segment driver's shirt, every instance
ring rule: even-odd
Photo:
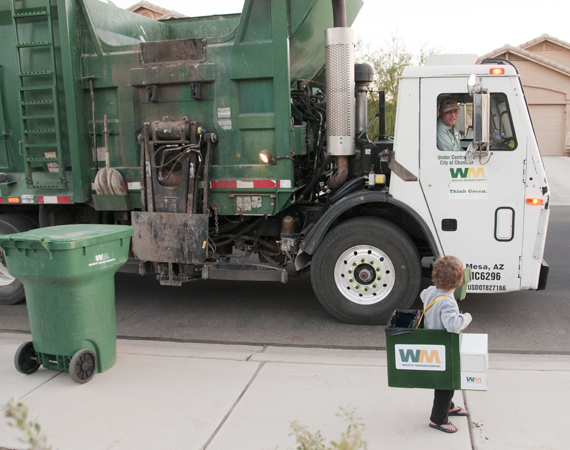
[[[461,142],[458,131],[455,125],[450,128],[444,123],[441,118],[438,118],[437,129],[437,146],[440,150],[445,151],[462,151]]]

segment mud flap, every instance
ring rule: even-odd
[[[541,267],[538,286],[536,290],[545,290],[546,288],[549,270],[549,265],[543,259],[541,266]]]

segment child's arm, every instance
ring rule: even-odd
[[[469,325],[472,320],[470,313],[460,314],[456,303],[451,301],[444,305],[441,311],[441,320],[445,328],[449,332],[454,333],[458,333],[463,330]]]

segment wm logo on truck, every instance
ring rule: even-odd
[[[476,168],[470,167],[466,167],[464,168],[450,168],[450,173],[452,178],[455,179],[462,178],[460,179],[476,178],[485,179],[486,177],[485,172],[483,167]]]

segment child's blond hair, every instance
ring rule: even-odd
[[[464,271],[462,262],[456,257],[447,255],[436,260],[433,267],[432,276],[432,280],[435,286],[440,289],[447,290],[455,289],[463,283]]]

